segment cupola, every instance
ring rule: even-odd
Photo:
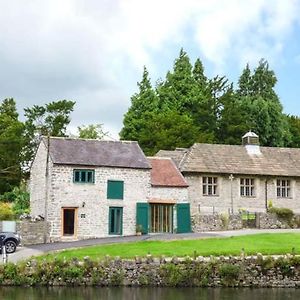
[[[245,145],[258,145],[259,147],[259,136],[250,130],[250,131],[245,134],[242,138],[242,144]]]
[[[242,143],[246,148],[248,154],[251,155],[261,155],[261,153],[259,145],[259,136],[250,130],[250,131],[245,134],[242,138]]]

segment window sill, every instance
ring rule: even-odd
[[[202,194],[203,197],[219,197],[219,194],[213,195],[204,195]]]

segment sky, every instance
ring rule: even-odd
[[[261,58],[267,59],[278,80],[276,90],[286,113],[300,116],[300,103],[298,99],[300,95],[300,0],[151,0],[17,0],[10,1],[0,0],[0,101],[11,96],[16,100],[21,119],[24,108],[64,99],[76,101],[75,108],[71,115],[72,121],[67,131],[75,134],[77,126],[100,123],[113,139],[118,139],[118,134],[122,127],[123,116],[130,106],[130,97],[138,91],[137,84],[141,79],[143,67],[147,67],[153,84],[171,70],[181,48],[185,49],[193,64],[198,57],[203,62],[207,76],[223,75],[236,84],[239,76],[247,63],[254,69]]]

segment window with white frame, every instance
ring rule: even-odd
[[[218,178],[216,177],[203,177],[202,180],[203,195],[217,195],[218,193]]]
[[[240,195],[246,197],[251,197],[255,196],[255,183],[254,178],[240,178]]]
[[[291,191],[290,180],[284,179],[277,179],[277,197],[280,198],[287,198],[291,197]]]

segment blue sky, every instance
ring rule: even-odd
[[[0,100],[10,96],[16,99],[20,113],[26,107],[36,104],[42,104],[61,99],[69,99],[76,102],[69,131],[75,133],[77,126],[84,124],[102,123],[115,139],[122,126],[123,115],[129,107],[131,95],[138,90],[136,84],[141,79],[142,69],[145,64],[150,73],[153,83],[159,78],[163,78],[178,56],[181,46],[187,52],[193,64],[197,57],[201,58],[208,76],[225,75],[235,83],[247,62],[253,69],[261,58],[266,58],[279,79],[276,88],[286,113],[300,115],[300,106],[297,101],[300,93],[300,0],[187,0],[183,2],[178,0],[100,0],[44,0],[10,1],[0,0]]]

